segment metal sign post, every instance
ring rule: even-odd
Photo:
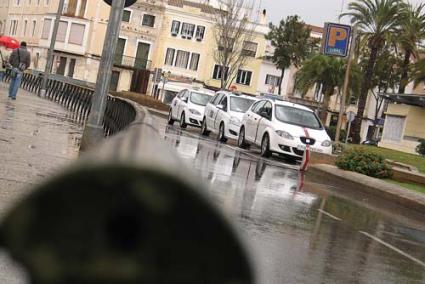
[[[349,81],[351,65],[354,52],[354,50],[356,43],[357,30],[355,26],[353,32],[350,51],[346,69],[344,84],[343,92],[341,97],[339,114],[338,116],[338,120],[335,137],[335,142],[339,142],[341,126],[342,126],[342,120],[345,110],[345,104],[347,96],[348,90]]]
[[[81,149],[85,149],[95,144],[104,138],[103,127],[103,122],[107,101],[107,97],[109,89],[111,74],[115,52],[119,34],[120,26],[125,5],[125,0],[114,0],[112,3],[110,15],[103,47],[102,55],[98,72],[95,90],[95,92],[92,98],[92,104],[90,114],[87,122],[84,131],[81,143]]]
[[[356,113],[352,112],[354,111],[351,111],[347,112],[347,118],[348,122],[349,122],[347,131],[345,141],[346,144],[347,142],[350,134],[352,122],[355,120]]]
[[[57,34],[61,16],[63,11],[64,5],[65,0],[60,0],[59,3],[55,21],[51,38],[50,46],[47,54],[45,70],[42,78],[42,82],[39,94],[40,97],[44,97],[46,93],[47,87],[48,78],[50,75],[52,70],[53,62],[53,56],[55,44],[56,42]]]

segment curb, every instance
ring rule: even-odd
[[[415,210],[425,215],[425,194],[422,194],[411,191],[375,178],[369,177],[358,173],[341,170],[334,166],[322,164],[310,166],[308,173],[309,176],[315,177],[328,183],[345,189],[361,191],[387,200],[408,208]]]
[[[168,118],[168,113],[161,111],[151,108],[144,107],[147,108],[149,112],[153,115],[158,116],[164,118]]]

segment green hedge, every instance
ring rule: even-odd
[[[416,152],[422,156],[424,156],[425,158],[425,139],[421,139],[419,140],[420,144],[416,147]]]
[[[388,178],[392,176],[392,171],[391,167],[387,164],[384,157],[380,155],[373,153],[360,149],[351,149],[342,153],[337,159],[336,164],[340,169],[352,171],[360,173],[369,176],[379,178]]]

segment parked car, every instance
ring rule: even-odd
[[[170,106],[170,110],[168,118],[168,124],[172,125],[175,121],[179,121],[181,128],[185,128],[190,125],[197,127],[201,127],[204,115],[205,107],[209,100],[214,96],[214,92],[209,90],[203,89],[185,89],[178,93],[178,94],[173,100]]]
[[[207,104],[201,130],[201,134],[208,136],[212,132],[218,134],[218,140],[224,143],[229,138],[237,139],[238,136],[242,118],[244,114],[256,100],[255,98],[244,95],[240,95],[225,91],[219,91],[211,101]]]
[[[307,145],[310,145],[310,150],[322,153],[332,154],[332,142],[320,120],[314,112],[308,108],[301,105],[283,101],[265,100],[260,100],[254,104],[247,113],[243,116],[238,143],[239,147],[244,148],[250,144],[261,146],[261,156],[268,157],[273,153],[277,153],[298,159],[303,157]]]

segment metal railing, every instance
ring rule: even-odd
[[[127,56],[120,54],[115,54],[114,59],[114,65],[118,66],[119,67],[125,67],[129,68],[142,70],[146,69],[150,69],[151,61],[144,58],[133,57]]]
[[[48,86],[46,92],[46,98],[63,106],[72,112],[72,118],[81,123],[85,122],[90,112],[92,98],[94,90],[88,87],[70,83],[70,79],[65,77],[55,76],[48,79]],[[136,118],[136,112],[133,106],[125,100],[108,95],[107,103],[103,125],[105,136],[113,135],[127,127]],[[33,93],[38,94],[41,87],[42,73],[35,71],[29,73],[24,73],[21,85],[21,88]],[[5,81],[10,81],[10,72],[6,72]]]

